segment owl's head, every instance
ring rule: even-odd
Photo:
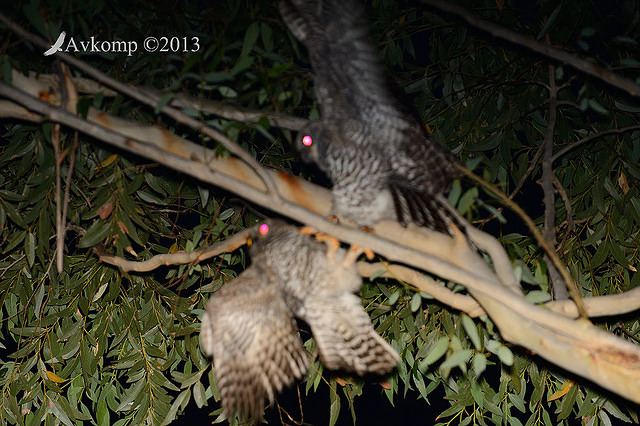
[[[271,244],[281,238],[286,238],[287,234],[296,232],[296,227],[280,219],[275,219],[271,218],[258,223],[253,229],[250,234],[247,242],[252,254],[256,252],[268,251]]]
[[[322,168],[322,155],[326,150],[329,140],[325,126],[319,121],[312,121],[298,132],[295,145],[297,150],[300,154],[302,159],[305,163],[309,163],[314,162]]]

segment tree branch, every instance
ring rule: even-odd
[[[552,157],[552,161],[554,161],[561,157],[568,152],[584,144],[592,141],[599,138],[612,134],[620,134],[632,131],[640,130],[640,125],[635,125],[617,129],[611,129],[593,134],[583,138],[567,146],[559,151]]]
[[[544,213],[544,217],[543,236],[550,246],[554,248],[556,244],[555,231],[555,217],[556,213],[555,204],[555,196],[553,183],[554,173],[552,165],[553,146],[556,122],[557,118],[557,89],[555,79],[555,69],[553,65],[548,65],[549,86],[548,87],[549,96],[548,100],[549,106],[549,115],[546,129],[542,143],[543,154],[541,187],[544,195],[543,199],[545,208]],[[561,300],[568,299],[571,283],[563,281],[559,271],[547,254],[544,258],[547,264],[549,277],[554,298]],[[572,294],[572,298],[577,305],[581,314],[584,313],[584,308],[579,300],[580,294],[576,295]],[[586,314],[582,317],[586,318]]]
[[[130,261],[117,256],[106,255],[97,253],[101,262],[117,266],[123,273],[134,272],[146,272],[151,271],[161,266],[188,264],[195,264],[220,254],[234,251],[245,244],[253,228],[249,228],[238,232],[222,241],[211,246],[195,251],[156,255],[145,261]]]
[[[427,4],[433,6],[445,12],[450,13],[462,18],[469,24],[474,27],[490,34],[495,37],[502,39],[514,44],[519,45],[539,54],[569,65],[582,72],[597,78],[612,86],[620,89],[634,96],[640,96],[640,86],[631,80],[624,78],[593,63],[578,57],[563,50],[547,45],[543,44],[528,36],[522,35],[493,23],[483,20],[464,8],[456,5],[446,0],[421,0]]]

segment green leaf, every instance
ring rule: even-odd
[[[33,233],[27,232],[25,240],[25,251],[27,258],[28,266],[32,268],[35,260],[35,237]]]
[[[200,381],[199,381],[194,384],[193,389],[193,393],[194,399],[198,408],[202,408],[202,407],[207,405],[207,399],[205,395],[205,389],[203,385]]]
[[[414,313],[420,309],[422,299],[420,293],[416,292],[412,297],[410,304],[410,311]]]
[[[474,352],[470,349],[465,349],[455,353],[441,364],[441,368],[463,367],[468,362]]]
[[[508,394],[508,397],[510,401],[514,406],[517,409],[521,412],[525,414],[526,410],[524,402],[518,395],[514,394]]]
[[[608,416],[604,410],[600,410],[599,412],[598,410],[598,416],[602,422],[603,425],[606,426],[612,426],[611,420],[610,420]]]
[[[617,418],[625,422],[630,423],[632,422],[631,418],[629,417],[620,410],[616,404],[609,400],[607,400],[604,404],[604,409],[606,410],[612,415],[616,418]]]
[[[340,398],[337,392],[337,383],[332,378],[331,382],[329,394],[330,398],[330,407],[329,426],[332,426],[336,424],[340,411]]]
[[[51,413],[59,420],[64,424],[68,426],[74,426],[75,424],[67,415],[62,408],[58,402],[57,398],[53,398],[49,397],[48,400],[48,406]]]
[[[401,289],[398,289],[390,295],[388,299],[387,304],[391,306],[395,305],[399,298],[401,294]]]
[[[560,407],[560,411],[558,415],[558,419],[561,420],[568,418],[571,413],[576,400],[578,394],[577,389],[578,391],[578,385],[573,385],[567,394],[562,400]]]
[[[477,381],[472,381],[470,384],[470,391],[474,401],[481,408],[485,407],[484,406],[484,393],[482,389]]]
[[[2,207],[3,207],[6,214],[16,225],[24,229],[25,225],[25,224],[21,216],[19,215],[17,210],[11,204],[4,201],[4,200],[0,199]]]
[[[170,409],[162,423],[162,425],[167,425],[171,423],[176,418],[177,412],[184,400],[188,399],[189,393],[189,389],[184,389],[173,402]]]
[[[605,108],[598,102],[594,99],[589,99],[588,104],[591,109],[599,113],[604,115],[608,115],[609,111]]]
[[[466,314],[461,314],[461,321],[464,329],[467,335],[470,339],[476,349],[481,349],[481,345],[482,345],[480,337],[477,330],[476,325],[472,319]]]
[[[480,377],[482,374],[486,369],[487,364],[487,360],[485,355],[481,353],[475,353],[473,359],[473,367],[474,373],[476,378]]]
[[[420,362],[419,367],[420,371],[425,371],[428,366],[434,363],[442,357],[448,350],[450,341],[448,336],[442,336],[437,342],[427,356]]]
[[[551,300],[551,296],[546,292],[538,290],[534,290],[534,291],[529,292],[525,297],[527,301],[534,304],[538,304],[545,303]]]
[[[249,26],[246,31],[243,44],[242,49],[240,56],[243,57],[248,55],[252,51],[255,44],[260,33],[259,23],[257,21],[253,21]]]
[[[127,391],[125,391],[125,397],[121,401],[119,405],[116,409],[116,411],[127,411],[133,408],[133,404],[138,396],[146,386],[145,380],[141,379]]]
[[[110,423],[110,415],[106,400],[102,400],[102,401],[98,403],[97,414],[96,420],[99,425],[109,425]]]
[[[92,247],[103,241],[106,238],[110,231],[110,227],[103,220],[97,219],[93,223],[84,235],[79,241],[77,245],[80,248],[85,248]]]
[[[514,365],[513,364],[514,358],[513,354],[509,348],[505,346],[501,346],[497,349],[496,353],[498,356],[501,362],[508,366]]]
[[[541,40],[553,27],[562,7],[562,4],[559,4],[554,10],[546,21],[545,25],[544,26],[536,38],[537,40]]]
[[[40,318],[41,311],[44,298],[45,294],[45,287],[44,283],[40,283],[38,287],[35,297],[34,314],[36,318]]]
[[[471,208],[478,197],[478,189],[474,187],[467,191],[463,194],[457,207],[459,212],[462,214],[464,214],[471,210]]]
[[[174,99],[175,95],[174,93],[170,92],[169,92],[162,95],[156,104],[154,111],[155,114],[159,114],[162,109],[166,106]]]

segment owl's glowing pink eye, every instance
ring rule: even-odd
[[[269,226],[265,223],[259,227],[259,233],[262,235],[266,235],[269,231]]]
[[[311,136],[307,135],[305,135],[304,137],[303,135],[302,141],[303,145],[308,147],[312,145],[313,141]]]

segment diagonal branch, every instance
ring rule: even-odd
[[[586,143],[588,143],[596,139],[612,134],[620,134],[632,131],[640,130],[640,125],[635,125],[617,129],[611,129],[604,131],[599,132],[585,137],[565,147],[552,156],[552,161],[554,161],[566,154],[568,152]]]
[[[476,16],[465,8],[458,6],[446,0],[421,0],[425,3],[435,7],[445,12],[454,14],[462,18],[472,26],[488,33],[495,37],[500,38],[514,44],[519,45],[539,54],[569,65],[576,69],[599,79],[634,96],[640,96],[640,86],[633,81],[620,76],[598,65],[583,59],[563,50],[547,45],[540,43],[531,37],[520,34],[480,18]]]

